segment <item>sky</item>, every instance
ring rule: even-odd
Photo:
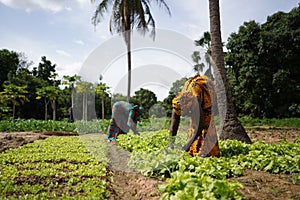
[[[119,91],[125,91],[126,73],[126,49],[120,35],[110,33],[108,24],[110,13],[104,14],[104,19],[95,27],[91,20],[97,4],[97,0],[93,3],[89,0],[0,0],[0,49],[7,49],[13,51],[25,53],[28,60],[34,63],[31,67],[37,66],[42,56],[46,56],[55,65],[58,76],[79,74],[84,76],[97,77],[102,74],[107,85],[111,87],[113,92],[118,91],[118,87],[124,87]],[[205,31],[209,31],[208,0],[165,0],[170,8],[171,16],[167,14],[163,8],[159,8],[155,3],[151,4],[152,14],[155,20],[157,32],[155,42],[143,43],[138,33],[133,33],[136,35],[132,41],[137,44],[133,51],[133,77],[138,76],[140,80],[133,84],[133,91],[143,87],[155,90],[160,100],[166,97],[171,82],[183,76],[189,76],[193,73],[191,61],[184,54],[189,54],[193,52],[183,52],[179,49],[188,49],[191,43],[202,36]],[[226,42],[231,33],[237,32],[239,27],[246,21],[254,20],[261,24],[267,21],[267,17],[279,11],[288,12],[299,4],[299,0],[220,0],[220,6],[222,41]],[[97,66],[90,60],[98,60]],[[144,36],[146,41],[150,40],[148,36]],[[91,62],[94,66],[89,68]],[[163,67],[165,70],[160,71]],[[184,43],[181,41],[189,41]]]

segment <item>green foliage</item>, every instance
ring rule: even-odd
[[[252,117],[265,117],[269,118],[276,117],[300,117],[300,109],[299,105],[300,99],[300,92],[298,63],[300,62],[299,50],[300,32],[300,8],[299,6],[287,13],[279,12],[269,16],[267,20],[264,24],[260,25],[254,21],[245,22],[239,29],[238,33],[232,33],[228,41],[227,47],[228,51],[225,57],[226,64],[228,65],[228,76],[233,92],[232,92],[237,111],[242,115],[248,115]]]
[[[139,132],[152,131],[156,131],[169,128],[170,124],[170,118],[168,117],[156,117],[152,116],[152,117],[145,119],[141,119],[138,123],[137,129]]]
[[[12,84],[5,84],[3,85],[4,89],[1,93],[0,91],[1,99],[1,101],[7,102],[7,104],[12,104],[13,106],[13,112],[12,116],[14,119],[15,115],[15,107],[23,104],[27,101],[29,101],[29,100],[26,95],[28,93],[26,84],[25,86],[19,86]]]
[[[176,80],[173,84],[172,82],[172,87],[170,89],[168,97],[163,100],[163,102],[165,106],[165,109],[168,117],[169,116],[170,118],[172,111],[172,101],[175,96],[180,92],[184,84],[187,80],[187,79],[188,78],[184,77],[179,80]]]
[[[111,88],[104,83],[100,82],[95,88],[95,93],[96,97],[95,101],[96,113],[98,110],[98,116],[101,116],[101,119],[104,119],[106,115],[109,118],[111,113],[111,100],[109,96],[110,96],[110,92],[109,89]],[[108,114],[105,115],[105,113],[106,113]]]
[[[33,75],[43,80],[45,80],[48,84],[46,85],[59,85],[60,81],[55,80],[56,76],[57,76],[56,69],[56,64],[51,64],[53,63],[49,60],[47,60],[46,56],[42,56],[41,58],[41,62],[39,63],[38,67],[34,67],[33,70]]]
[[[142,138],[139,136],[130,134],[124,135],[119,135],[118,139],[118,143],[121,147],[133,152],[139,151],[141,150],[144,152],[149,152],[153,151],[160,150],[166,146],[169,142],[171,139],[167,134],[166,136],[165,131],[159,131],[157,132],[147,132],[141,133],[143,137]]]
[[[74,131],[74,132],[81,133],[105,133],[109,124],[109,120],[92,120],[90,121],[75,121],[75,123],[74,123],[76,127]]]
[[[141,88],[140,90],[136,91],[134,96],[131,98],[130,102],[135,105],[138,105],[143,107],[145,111],[143,116],[144,118],[148,118],[149,116],[149,109],[154,105],[157,103],[157,98],[155,94],[151,91],[150,90]]]
[[[89,133],[104,133],[106,130],[108,126],[109,120],[104,120],[82,121],[77,121],[73,123],[69,123],[68,121],[60,121],[46,120],[48,121],[40,120],[31,120],[17,119],[15,120],[4,120],[0,121],[0,131],[5,132],[10,132],[17,131],[15,132],[30,131],[62,131],[66,132]]]
[[[1,51],[0,49],[0,67],[1,71],[0,76],[0,91],[2,91],[4,82],[8,80],[8,75],[11,74],[15,74],[17,70],[19,63],[19,57],[17,53],[13,51],[10,51],[6,49],[2,49]]]
[[[209,158],[193,157],[181,150],[181,147],[186,143],[186,138],[185,134],[181,133],[177,136],[174,150],[168,149],[168,143],[173,139],[168,136],[168,130],[163,130],[155,132],[146,132],[141,134],[141,137],[129,134],[127,135],[120,135],[118,138],[118,144],[122,147],[131,151],[129,162],[129,166],[136,169],[146,176],[156,176],[162,178],[168,178],[165,184],[159,187],[163,194],[160,199],[204,199],[208,198],[215,199],[242,199],[242,196],[235,190],[243,186],[238,183],[225,180],[230,177],[243,175],[244,169],[250,169],[264,171],[277,174],[278,173],[295,174],[300,172],[300,137],[293,143],[282,142],[279,144],[265,144],[261,142],[257,142],[251,145],[236,141],[228,140],[219,142],[221,153],[221,158]]]
[[[84,137],[51,137],[44,140],[39,140],[29,144],[20,147],[16,149],[10,149],[1,153],[0,162],[0,199],[54,199],[58,198],[67,199],[75,198],[102,199],[108,197],[109,193],[106,189],[108,182],[106,166],[107,160],[105,155],[106,151],[105,142],[98,137],[90,138]],[[98,157],[92,156],[95,155],[90,153],[89,149],[98,149]]]
[[[242,184],[235,182],[229,182],[225,180],[220,180],[212,178],[208,176],[204,176],[196,172],[190,173],[192,172],[186,172],[182,173],[177,171],[172,174],[172,178],[167,180],[165,185],[159,187],[162,192],[164,192],[160,199],[162,200],[175,199],[215,199],[213,200],[222,199],[242,199],[242,196],[236,192],[237,189],[242,188]]]
[[[239,119],[243,125],[244,126],[249,126],[247,127],[254,126],[266,126],[281,127],[285,126],[290,127],[299,127],[300,125],[300,118],[287,118],[279,119],[271,118],[273,119],[265,118],[260,119],[258,118],[252,118],[248,116],[242,116],[244,117],[240,117]]]
[[[103,20],[104,15],[108,10],[112,10],[110,21],[110,32],[114,32],[119,33],[126,31],[130,31],[137,28],[144,32],[148,31],[149,27],[155,28],[155,21],[152,15],[151,10],[151,6],[150,2],[146,1],[129,1],[125,3],[122,1],[101,1],[97,6],[94,15],[93,14],[92,22],[95,26]],[[171,13],[168,6],[164,0],[160,0],[155,2],[161,7],[165,8],[169,15]],[[124,33],[126,43],[128,42],[126,37]],[[154,32],[152,32],[152,36],[154,37]],[[93,4],[96,0],[92,0]]]
[[[0,131],[5,132],[10,132],[17,131],[15,132],[30,131],[59,131],[74,132],[75,128],[75,124],[69,123],[65,121],[55,121],[49,120],[45,121],[39,120],[31,120],[18,119],[14,120],[4,120],[0,121]]]
[[[36,100],[37,99],[45,98],[47,100],[55,100],[57,97],[60,91],[61,90],[57,87],[53,86],[45,86],[47,87],[37,88],[36,94],[37,94]]]
[[[38,78],[32,75],[32,73],[26,68],[21,68],[23,69],[19,69],[16,75],[10,78],[11,83],[16,85],[23,86],[27,85],[27,88],[28,94],[26,95],[29,100],[29,101],[24,103],[23,105],[18,107],[18,109],[16,109],[16,117],[29,119],[32,118],[39,119],[43,119],[43,102],[36,100],[36,88],[42,87],[45,86],[46,81]]]

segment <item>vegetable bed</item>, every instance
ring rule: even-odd
[[[55,198],[70,199],[79,199],[83,197],[91,199],[104,199],[110,195],[106,188],[109,183],[106,166],[107,162],[106,153],[106,144],[98,137],[83,137],[62,136],[60,137],[50,137],[44,140],[38,140],[33,143],[27,144],[14,149],[9,149],[1,153],[0,164],[1,164],[0,177],[0,199],[51,199]]]

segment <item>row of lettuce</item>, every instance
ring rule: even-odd
[[[85,136],[75,137],[50,137],[44,140],[40,140],[19,147],[15,149],[9,149],[1,153],[0,162],[0,199],[80,199],[84,197],[88,199],[106,199],[109,195],[107,188],[111,181],[108,175],[107,164],[108,161],[106,155],[107,148],[105,142],[98,137]]]
[[[106,131],[109,123],[108,119],[93,120],[89,121],[75,121],[74,123],[70,123],[67,121],[58,121],[46,120],[48,121],[40,120],[33,120],[15,119],[13,120],[4,120],[0,121],[0,132],[25,131],[63,131],[67,132],[88,133],[102,133]],[[247,127],[252,126],[269,126],[280,127],[284,126],[293,127],[300,127],[300,118],[276,119],[259,119],[247,117],[244,117],[239,119],[243,125]],[[148,119],[143,119],[138,123],[138,127],[139,131],[155,131],[164,129],[168,129],[170,125],[170,118],[152,118]],[[181,124],[188,126],[189,123],[187,118],[183,118]],[[219,122],[218,118],[216,118],[215,122]]]
[[[159,186],[161,193],[161,199],[241,199],[245,198],[236,190],[243,187],[240,183],[227,180],[231,177],[242,176],[245,169],[258,170],[276,174],[293,174],[293,183],[300,184],[300,138],[296,139],[294,143],[288,143],[283,141],[279,144],[265,144],[261,142],[257,142],[251,145],[235,141],[220,141],[221,158],[208,158],[192,157],[180,149],[186,141],[186,133],[181,133],[176,137],[174,149],[169,149],[168,145],[171,139],[168,135],[168,130],[142,132],[141,137],[130,134],[118,136],[118,146],[130,151],[129,167],[134,168],[146,176],[154,176],[165,180],[165,183]],[[110,195],[108,189],[112,180],[108,170],[107,148],[105,141],[98,135],[83,134],[78,137],[51,137],[44,140],[39,140],[15,149],[9,149],[1,153],[0,162],[0,199],[79,199],[83,197],[93,199],[107,199]]]
[[[170,140],[168,136],[168,131],[160,131],[158,132],[146,133],[141,137],[130,135],[126,136],[122,135],[117,139],[120,146],[131,151],[131,156],[129,162],[130,167],[137,168],[144,176],[154,176],[162,178],[167,178],[165,184],[158,187],[162,193],[161,199],[241,199],[245,198],[236,190],[243,187],[240,183],[227,180],[231,177],[242,176],[245,169],[258,170],[276,174],[282,173],[287,174],[292,174],[293,179],[293,183],[300,183],[300,137],[293,143],[282,142],[279,144],[265,144],[261,142],[257,142],[251,145],[232,140],[220,141],[221,158],[208,158],[192,157],[181,150],[181,146],[185,143],[186,134],[181,134],[176,138],[175,149],[173,150],[166,148]]]

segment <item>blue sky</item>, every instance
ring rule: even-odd
[[[93,51],[103,43],[114,36],[109,31],[108,26],[109,14],[105,16],[105,20],[95,28],[92,24],[91,20],[96,4],[92,4],[90,0],[0,0],[0,22],[1,26],[0,31],[0,49],[6,48],[18,52],[24,52],[29,60],[34,62],[33,66],[37,66],[42,56],[46,56],[50,60],[57,65],[57,71],[60,76],[78,74],[84,62]],[[204,32],[209,30],[208,6],[208,0],[166,0],[173,16],[169,17],[163,9],[159,9],[154,3],[152,6],[152,10],[156,23],[157,29],[165,29],[174,31],[184,35],[192,40],[199,39]],[[299,1],[293,0],[220,0],[222,40],[226,42],[229,35],[233,32],[237,32],[239,26],[241,26],[245,21],[254,20],[259,23],[264,23],[269,15],[271,15],[278,11],[288,12],[293,8],[298,6]]]

